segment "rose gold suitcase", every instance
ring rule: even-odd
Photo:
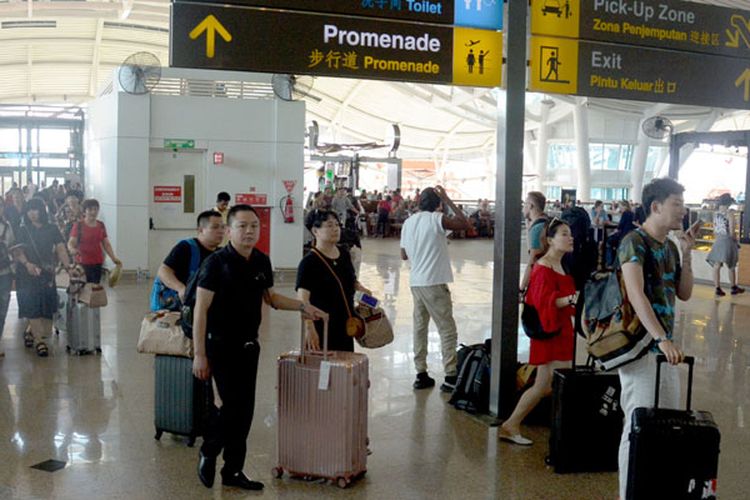
[[[292,476],[329,479],[344,488],[366,472],[367,452],[368,379],[368,358],[363,354],[333,351],[327,352],[327,324],[325,328],[323,353],[305,351],[303,333],[302,351],[283,354],[278,358],[278,466],[273,469],[273,475],[279,479],[285,471]],[[330,366],[329,378],[321,383],[321,371],[325,372],[325,362]]]

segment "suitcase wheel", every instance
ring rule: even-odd
[[[280,479],[283,475],[284,472],[282,467],[273,467],[271,473],[273,478]]]
[[[97,347],[95,350],[95,351],[97,354],[101,354],[102,352],[102,351],[101,347]]]
[[[338,478],[337,483],[338,487],[344,489],[348,487],[351,482],[351,481],[343,477],[339,477],[341,478]]]
[[[156,440],[160,440],[161,437],[163,433],[163,431],[159,429],[157,429],[154,438]]]
[[[57,337],[58,335],[59,337],[60,333],[59,329],[55,328],[54,332]]]
[[[190,435],[192,436],[189,436],[187,444],[188,447],[193,447],[195,443],[196,439],[196,436]]]

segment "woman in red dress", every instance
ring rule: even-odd
[[[560,334],[545,340],[531,339],[529,364],[537,367],[536,379],[532,387],[523,393],[510,418],[503,423],[499,430],[499,438],[512,443],[527,446],[534,443],[520,434],[520,424],[535,406],[546,396],[552,393],[553,370],[568,366],[572,360],[574,337],[573,320],[575,313],[576,290],[573,278],[565,273],[561,261],[565,254],[573,251],[573,237],[569,226],[556,218],[547,223],[542,234],[542,243],[543,255],[533,266],[525,302],[536,307],[544,332],[551,332],[560,330]]]

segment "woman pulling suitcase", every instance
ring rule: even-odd
[[[574,337],[572,320],[575,314],[575,305],[577,297],[573,278],[565,273],[562,264],[562,259],[565,254],[573,251],[574,240],[569,226],[557,217],[545,224],[542,234],[542,257],[537,260],[532,270],[525,302],[537,309],[542,328],[547,332],[560,331],[559,335],[543,340],[531,339],[529,364],[537,367],[537,374],[533,386],[524,392],[510,417],[499,428],[499,439],[515,444],[527,446],[532,445],[533,441],[521,435],[520,426],[524,419],[544,397],[551,394],[554,369],[567,367],[572,359]]]

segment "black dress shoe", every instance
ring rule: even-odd
[[[202,483],[208,488],[212,488],[215,476],[216,459],[207,457],[201,453],[199,454],[198,471],[198,476]]]
[[[263,483],[251,480],[242,472],[230,475],[226,475],[222,474],[222,484],[225,486],[232,486],[248,490],[261,491],[264,487]]]

